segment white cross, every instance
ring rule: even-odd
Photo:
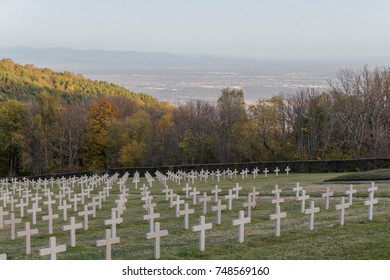
[[[180,209],[180,205],[183,204],[184,204],[184,200],[182,200],[180,199],[180,195],[177,195],[176,198],[176,200],[172,201],[171,205],[174,206],[176,206],[176,217],[177,219],[180,215],[179,216]]]
[[[322,198],[325,198],[325,208],[328,209],[329,209],[329,200],[331,196],[333,196],[334,193],[332,192],[330,192],[330,188],[328,187],[326,187],[326,192],[324,193],[322,193]]]
[[[98,201],[100,201],[99,197],[96,196],[92,198],[92,202],[88,203],[88,206],[92,206],[93,216],[93,218],[96,218],[96,206],[99,206],[100,202]]]
[[[275,214],[271,214],[270,216],[270,220],[275,220],[275,236],[280,236],[280,223],[282,218],[286,218],[287,215],[286,212],[280,212],[280,210],[281,210],[279,205],[276,205],[275,208]]]
[[[4,217],[8,215],[9,215],[9,211],[3,211],[3,207],[0,207],[0,229],[3,229],[4,221]]]
[[[336,209],[339,210],[340,210],[340,225],[344,225],[344,219],[345,209],[349,208],[349,203],[345,203],[344,201],[344,197],[341,197],[340,200],[340,204],[336,205]]]
[[[247,202],[243,203],[243,207],[246,207],[247,209],[247,215],[250,219],[251,215],[251,208],[254,208],[256,206],[256,202],[252,200],[252,196],[248,195],[247,200]]]
[[[30,222],[26,222],[25,225],[25,230],[23,231],[17,232],[17,237],[21,237],[25,236],[26,242],[26,255],[29,255],[31,252],[31,235],[39,234],[38,233],[38,229],[30,229]]]
[[[69,199],[70,202],[73,202],[73,211],[76,212],[77,212],[78,201],[82,202],[81,201],[81,198],[76,195],[78,194],[74,194],[73,197],[73,199]]]
[[[66,250],[66,245],[61,245],[57,246],[56,243],[56,238],[55,236],[51,236],[49,240],[49,248],[41,249],[39,251],[40,256],[50,255],[50,260],[56,260],[57,256],[58,253],[67,251]]]
[[[242,190],[242,187],[239,186],[239,183],[236,183],[236,185],[232,190],[236,192],[235,196],[236,194],[236,199],[240,198],[239,197],[239,191]]]
[[[276,194],[277,193],[279,194],[283,191],[277,187],[279,186],[278,185],[275,185],[275,189],[271,191],[272,194]]]
[[[295,191],[295,198],[297,201],[300,196],[300,191],[304,189],[300,186],[299,182],[297,182],[296,185],[297,186],[293,188],[293,191]]]
[[[63,210],[63,220],[66,221],[67,221],[67,209],[69,209],[73,206],[69,205],[67,205],[67,200],[63,200],[62,206],[60,206],[59,205],[58,210]]]
[[[174,200],[177,196],[177,194],[172,194],[170,197],[170,208],[171,208],[175,205],[177,205],[173,202],[176,200]]]
[[[373,193],[378,190],[378,187],[375,186],[375,182],[371,182],[371,187],[368,188],[368,192],[373,192]]]
[[[8,203],[12,204],[11,205],[11,207],[10,211],[13,212],[14,212],[14,205],[16,201],[17,203],[17,201],[14,197],[13,195],[10,195],[8,199]]]
[[[368,210],[368,220],[372,220],[373,218],[373,206],[378,203],[378,199],[374,199],[374,192],[371,192],[370,191],[368,200],[364,202],[365,205],[369,207]]]
[[[269,171],[266,167],[265,170],[262,172],[264,173],[266,178],[267,178],[267,173],[268,175]]]
[[[184,210],[180,210],[179,212],[180,216],[183,215],[184,215],[184,228],[187,229],[188,229],[189,225],[188,227],[189,221],[189,215],[194,213],[194,209],[189,209],[189,207],[188,203],[185,203],[184,206]]]
[[[160,223],[156,222],[154,226],[154,231],[146,234],[146,239],[154,239],[154,255],[155,259],[160,259],[160,238],[168,235],[168,230],[160,230]],[[188,205],[187,203],[186,205]]]
[[[276,167],[276,169],[274,171],[276,174],[277,177],[280,171],[278,167]]]
[[[121,224],[123,222],[123,218],[121,218],[117,217],[117,211],[116,211],[113,209],[111,209],[111,219],[109,220],[105,220],[104,223],[106,225],[111,225],[111,230],[112,238],[116,238],[116,226],[117,224]]]
[[[105,239],[99,240],[96,241],[96,246],[99,247],[104,246],[106,247],[105,254],[105,259],[107,260],[111,260],[111,245],[116,244],[120,242],[120,238],[118,237],[112,237],[111,230],[112,229],[106,229],[105,232]]]
[[[20,198],[20,203],[15,205],[16,207],[20,208],[20,217],[23,218],[24,216],[24,207],[29,205],[26,203],[24,203],[23,198]]]
[[[260,194],[260,192],[255,190],[257,189],[254,187],[252,187],[252,192],[249,192],[248,195],[252,196],[252,200],[256,202],[256,196]]]
[[[4,225],[10,225],[11,240],[15,240],[15,225],[21,223],[21,218],[15,218],[15,214],[12,212],[10,215],[10,219],[4,221]]]
[[[149,210],[148,214],[143,216],[143,220],[148,220],[149,222],[149,231],[152,232],[153,232],[154,228],[154,219],[159,218],[160,218],[160,213],[154,213],[154,209],[152,206]]]
[[[228,199],[228,210],[231,211],[232,209],[232,200],[237,197],[236,196],[235,194],[232,194],[233,190],[231,189],[229,189],[229,194],[224,196],[224,199]]]
[[[212,228],[212,223],[205,224],[205,216],[200,216],[200,224],[192,227],[192,230],[193,232],[200,231],[200,238],[199,245],[200,251],[204,251],[205,249],[205,231]]]
[[[189,198],[189,191],[193,188],[188,186],[190,185],[187,183],[186,182],[186,187],[182,188],[183,192],[184,190],[186,194],[186,198]]]
[[[206,214],[207,212],[207,202],[211,201],[211,196],[210,198],[207,194],[207,192],[203,192],[203,196],[199,198],[199,202],[202,203],[203,203],[203,214]]]
[[[215,194],[215,198],[214,201],[217,202],[218,200],[218,193],[222,192],[220,191],[222,190],[218,188],[218,185],[215,185],[215,188],[210,191],[212,192],[210,193]]]
[[[216,224],[219,225],[221,224],[221,211],[226,209],[227,207],[226,205],[222,205],[220,199],[218,199],[217,206],[213,206],[212,209],[212,211],[217,211],[217,219]]]
[[[51,195],[47,195],[47,202],[46,200],[43,204],[48,206],[48,209],[51,209],[52,207],[51,205],[56,203],[56,201],[51,199]]]
[[[42,220],[48,220],[48,230],[49,234],[52,234],[53,232],[53,220],[59,218],[59,216],[58,214],[54,214],[52,213],[52,209],[50,206],[48,210],[49,211],[48,215],[42,216]]]
[[[308,214],[310,215],[309,222],[309,230],[313,230],[314,226],[314,214],[320,212],[320,208],[319,207],[315,207],[315,203],[316,202],[312,201],[310,203],[310,208],[305,210],[304,214]]]
[[[355,189],[353,189],[353,185],[350,185],[349,191],[348,189],[346,192],[346,193],[349,197],[349,202],[350,206],[352,206],[353,198],[353,194],[357,192],[357,190]]]
[[[243,243],[244,241],[244,225],[251,222],[251,218],[249,217],[245,217],[244,212],[245,211],[241,210],[239,212],[239,218],[235,220],[232,221],[232,225],[234,226],[238,225],[238,239],[239,243]]]
[[[95,214],[93,213],[95,212],[91,209],[92,210],[88,210],[88,205],[84,205],[84,211],[78,212],[78,216],[84,216],[84,221],[83,226],[84,230],[87,230],[89,226],[88,223],[89,225],[89,217],[87,216]]]
[[[303,214],[305,210],[306,205],[305,204],[306,200],[310,198],[310,196],[308,195],[306,195],[305,190],[302,190],[302,194],[299,198],[298,196],[298,201],[301,201],[301,213]]]
[[[39,201],[42,200],[42,197],[38,195],[40,194],[37,192],[36,192],[35,196],[31,198],[31,201],[38,204],[37,206],[39,206]]]
[[[76,224],[75,221],[75,217],[71,217],[70,220],[70,225],[67,225],[63,226],[63,231],[67,231],[68,230],[70,231],[70,235],[71,247],[75,247],[76,245],[76,230],[79,229],[80,229],[84,226],[80,223]]]
[[[278,192],[276,193],[275,194],[275,200],[274,198],[271,202],[272,204],[281,205],[279,204],[284,202],[284,198],[281,198],[279,192]]]
[[[200,194],[200,191],[198,191],[197,192],[196,187],[194,187],[192,192],[190,192],[191,197],[192,195],[193,205],[196,205],[197,201],[197,195]]]

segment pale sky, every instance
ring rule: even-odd
[[[46,48],[51,47],[66,47],[80,49],[131,50],[148,52],[152,51],[182,54],[200,54],[264,58],[369,57],[390,57],[390,1],[386,0],[221,0],[40,0],[0,0],[0,47],[20,46]]]

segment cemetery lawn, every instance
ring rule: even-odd
[[[345,211],[345,226],[338,225],[340,212],[335,209],[339,196],[344,196],[350,185],[345,183],[326,185],[322,183],[341,174],[323,174],[281,174],[277,177],[270,173],[266,179],[263,174],[255,179],[250,175],[243,181],[239,175],[231,180],[222,177],[220,182],[210,176],[207,183],[195,181],[195,186],[201,193],[206,192],[211,196],[211,189],[217,184],[222,190],[219,196],[227,195],[229,190],[239,183],[243,188],[238,199],[233,200],[233,210],[222,210],[222,223],[218,227],[215,223],[216,213],[210,210],[215,204],[214,200],[208,203],[208,211],[206,215],[206,223],[213,223],[212,228],[206,231],[206,243],[204,253],[199,250],[199,232],[192,232],[192,226],[199,224],[199,218],[202,214],[202,204],[192,205],[192,198],[186,198],[182,189],[186,185],[182,180],[181,185],[168,181],[168,186],[196,211],[189,219],[189,230],[183,229],[184,217],[175,218],[175,208],[171,208],[162,193],[163,185],[155,179],[151,192],[157,205],[154,211],[162,216],[154,221],[160,222],[160,228],[169,232],[168,236],[161,238],[161,259],[301,259],[325,260],[330,259],[390,259],[390,183],[377,183],[379,190],[374,193],[380,202],[374,206],[374,220],[368,221],[367,216],[368,210],[364,203],[368,196],[367,189],[371,184],[359,184],[353,186],[357,191],[353,205]],[[104,259],[105,247],[96,247],[96,241],[104,238],[105,222],[110,216],[110,209],[114,206],[120,190],[115,183],[102,209],[98,210],[96,218],[90,217],[88,230],[80,229],[76,231],[76,247],[70,247],[69,231],[62,231],[62,227],[70,223],[70,217],[75,216],[78,223],[84,220],[69,208],[67,223],[62,220],[62,212],[54,208],[54,213],[60,214],[60,218],[54,221],[54,234],[57,238],[57,245],[67,244],[67,252],[57,254],[57,259],[80,259],[93,260]],[[130,190],[126,205],[127,209],[123,214],[123,223],[117,226],[117,234],[121,242],[112,246],[112,259],[122,259],[126,260],[137,259],[153,259],[153,240],[145,239],[150,225],[143,218],[147,213],[143,208],[139,190],[135,189],[130,176],[126,184]],[[32,254],[27,257],[24,253],[25,238],[18,238],[11,242],[9,237],[9,225],[0,230],[0,253],[6,253],[9,259],[17,260],[28,259],[48,259],[39,255],[39,249],[47,248],[49,238],[47,222],[42,220],[42,212],[37,215],[37,225],[30,227],[39,229],[39,234],[31,237],[31,246]],[[232,220],[237,219],[239,210],[245,210],[242,206],[253,186],[260,192],[255,208],[252,209],[252,222],[245,225],[245,239],[243,243],[238,243],[238,226],[232,226]],[[315,215],[314,231],[308,229],[309,216],[300,213],[301,202],[295,201],[292,189],[298,182],[315,201],[316,207],[320,207],[321,211]],[[275,212],[271,193],[277,183],[282,190],[281,197],[285,198],[285,202],[281,204],[281,211],[287,212],[287,217],[281,220],[281,237],[274,237],[274,222],[268,217]],[[328,185],[334,194],[330,201],[330,209],[326,210],[321,195]],[[16,225],[16,231],[24,230],[24,222],[31,221],[31,215],[26,215],[23,219],[23,224]],[[138,187],[147,181],[142,177]],[[93,191],[96,195],[102,186]],[[227,200],[222,200],[223,204],[227,204]],[[308,199],[306,207],[311,205]],[[56,185],[53,192],[58,192]],[[75,193],[80,189],[75,187]]]
[[[372,181],[389,180],[390,182],[390,169],[376,169],[378,170],[374,170],[363,172],[357,172],[353,173],[345,174],[332,178],[326,181],[338,182],[341,181]]]

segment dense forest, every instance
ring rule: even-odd
[[[255,104],[246,106],[243,90],[224,88],[215,103],[196,100],[176,107],[168,103],[158,101],[149,95],[133,93],[118,85],[97,81],[92,81],[68,72],[61,73],[28,65],[17,65],[11,59],[0,60],[0,175],[6,176],[103,169],[111,167],[254,161],[322,159],[344,159],[370,157],[388,157],[390,153],[390,70],[384,68],[340,69],[336,79],[330,82],[329,90],[322,92],[312,89],[301,90],[291,95],[277,95],[268,100],[259,99]]]

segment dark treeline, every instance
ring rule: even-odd
[[[41,174],[45,173],[103,169],[112,167],[235,162],[279,160],[332,159],[354,159],[368,157],[388,157],[390,153],[390,114],[389,105],[390,83],[390,70],[364,67],[358,70],[340,70],[335,81],[331,81],[329,90],[325,92],[307,89],[288,96],[280,95],[246,106],[243,91],[227,88],[222,90],[216,104],[198,100],[176,107],[166,103],[161,103],[146,95],[126,94],[126,90],[115,85],[103,84],[115,93],[83,94],[84,91],[93,92],[87,88],[70,92],[62,88],[53,89],[52,82],[35,82],[34,87],[25,81],[45,71],[28,66],[31,72],[22,74],[25,80],[18,85],[19,76],[12,72],[0,71],[0,90],[4,99],[0,104],[0,175]],[[67,73],[68,85],[78,86],[74,82],[75,76],[84,84],[99,86],[99,84]],[[34,92],[34,98],[28,98],[29,90]],[[26,66],[17,66],[22,73]],[[120,94],[116,94],[115,86],[120,88]],[[14,87],[17,93],[8,94]],[[78,98],[72,99],[73,94],[77,94]],[[8,81],[13,74],[13,82]],[[52,76],[61,75],[50,72]]]

